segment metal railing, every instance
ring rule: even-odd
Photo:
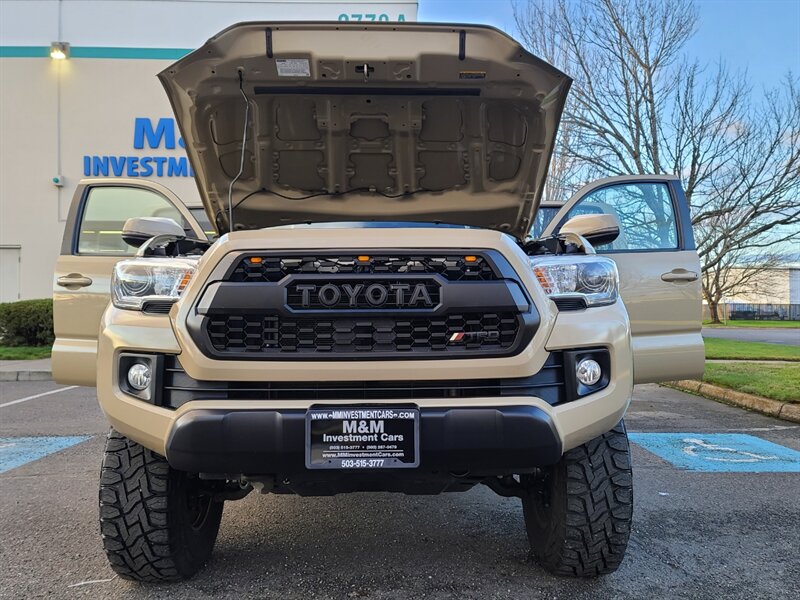
[[[729,303],[720,306],[722,314],[721,317],[731,321],[742,320],[800,320],[800,304],[761,304],[739,303]]]

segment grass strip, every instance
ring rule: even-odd
[[[713,325],[710,321],[704,321],[702,326],[712,328],[722,327],[731,328],[796,328],[800,329],[800,321],[795,320],[791,321],[751,320],[735,320]]]
[[[800,365],[770,365],[742,362],[740,363],[707,363],[705,367],[704,382],[746,393],[785,402],[800,403]]]
[[[793,346],[756,342],[750,342],[709,337],[704,339],[707,359],[756,360],[800,361],[800,346]]]
[[[0,346],[0,360],[30,360],[48,358],[51,356],[51,346],[17,346],[13,347],[5,346]]]

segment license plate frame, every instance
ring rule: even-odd
[[[330,469],[352,471],[375,469],[389,469],[418,468],[420,459],[420,415],[418,407],[356,406],[311,408],[306,411],[305,442],[305,461],[307,469]],[[339,438],[332,440],[324,440],[325,434]],[[385,436],[395,436],[388,439],[381,439]]]

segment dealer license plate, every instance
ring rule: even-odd
[[[342,408],[309,409],[306,419],[306,466],[310,469],[345,469],[350,470],[367,469],[412,468],[419,466],[419,410],[411,408],[350,407]]]

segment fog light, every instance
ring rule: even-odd
[[[128,384],[134,389],[140,391],[147,389],[149,387],[151,380],[151,371],[149,366],[141,363],[136,363],[130,367],[127,376]]]
[[[576,369],[576,375],[579,382],[587,386],[595,385],[600,379],[602,375],[602,370],[598,362],[592,359],[587,358],[580,361]]]

